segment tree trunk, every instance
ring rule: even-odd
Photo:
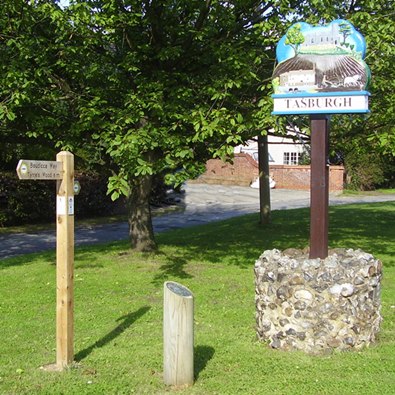
[[[268,140],[267,135],[258,135],[258,153],[259,175],[259,181],[260,203],[260,224],[269,224],[271,221],[270,187],[269,164],[268,144]]]
[[[149,175],[144,175],[134,179],[130,185],[131,191],[128,197],[128,211],[129,233],[131,247],[137,251],[146,252],[150,252],[156,250],[156,242],[155,242],[151,215],[150,202],[151,189],[153,176]]]

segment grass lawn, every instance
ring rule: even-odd
[[[364,191],[348,190],[350,189],[343,190],[343,195],[350,195],[371,196],[384,195],[393,194],[395,193],[395,189],[393,188],[388,188],[386,189],[378,189],[371,191]]]
[[[158,253],[147,255],[129,252],[127,242],[80,248],[75,253],[75,365],[62,373],[43,371],[40,367],[55,361],[55,252],[50,252],[23,256],[0,261],[0,394],[201,394],[368,394],[395,394],[395,202],[364,205],[335,206],[330,208],[330,247],[360,248],[382,260],[384,265],[382,304],[383,323],[378,343],[359,352],[337,352],[323,356],[312,356],[299,352],[276,351],[256,341],[255,332],[254,281],[253,268],[255,260],[266,249],[308,246],[309,209],[302,209],[273,212],[273,223],[267,227],[259,227],[257,214],[237,218],[202,226],[159,234],[157,238],[160,246]],[[162,378],[162,347],[163,283],[167,280],[179,281],[193,291],[195,299],[195,383],[191,388],[175,390],[164,386]]]

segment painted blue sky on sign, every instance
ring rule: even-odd
[[[349,21],[338,19],[326,25],[314,26],[304,22],[293,24],[279,42],[277,46],[277,57],[278,63],[273,73],[272,85],[275,94],[291,94],[303,92],[312,93],[361,91],[366,89],[370,80],[370,71],[363,59],[366,52],[366,43],[364,38]]]
[[[354,27],[351,23],[345,20],[339,19],[333,21],[327,25],[313,26],[305,22],[299,22],[301,33],[306,37],[328,37],[339,31],[340,25],[344,23],[350,26],[350,34],[347,36],[346,41],[350,46],[353,45],[354,50],[361,54],[362,60],[365,56],[366,50],[366,43],[364,38]],[[295,56],[295,52],[291,45],[286,45],[286,35],[284,35],[279,42],[276,49],[276,56],[279,63],[291,58]],[[290,29],[294,26],[293,24]],[[316,42],[315,44],[320,44]],[[306,41],[305,45],[307,45]]]

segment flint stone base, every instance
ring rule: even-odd
[[[380,314],[381,306],[381,291],[382,263],[371,255],[360,250],[344,249],[330,250],[327,259],[309,259],[306,250],[289,249],[282,252],[275,249],[265,251],[255,263],[255,293],[257,332],[258,339],[267,342],[272,348],[287,350],[301,350],[307,353],[316,354],[333,350],[360,349],[375,341],[382,319]]]

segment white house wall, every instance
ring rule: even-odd
[[[269,154],[269,164],[276,165],[284,165],[284,152],[292,153],[296,153],[300,156],[304,151],[304,146],[301,144],[295,144],[293,139],[282,137],[268,135],[268,140],[269,144],[268,148]],[[258,145],[256,141],[251,140],[245,145],[241,145],[236,147],[234,153],[248,153],[257,160],[258,158]]]

